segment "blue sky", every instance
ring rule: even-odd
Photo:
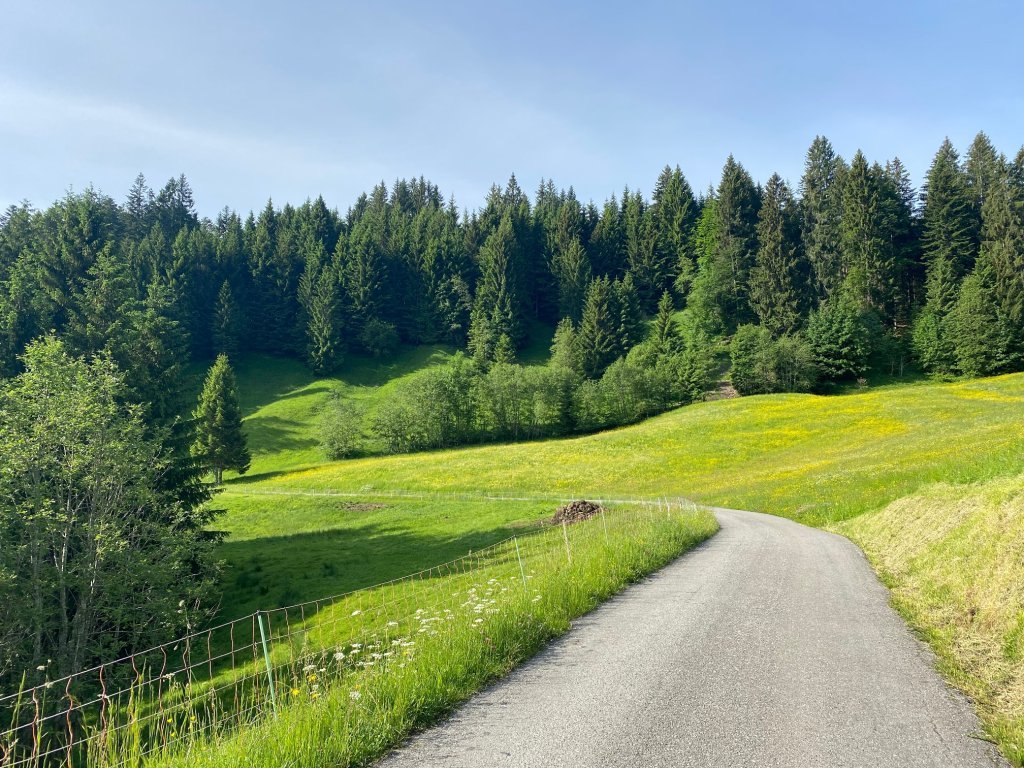
[[[512,171],[530,193],[543,176],[598,202],[627,185],[649,192],[661,167],[678,163],[696,190],[713,183],[730,151],[761,181],[775,171],[797,184],[806,148],[817,133],[827,135],[846,158],[859,147],[879,162],[898,154],[919,182],[944,135],[963,150],[979,129],[1010,155],[1024,142],[1024,2],[678,2],[589,3],[189,2],[2,2],[0,6],[0,206],[27,198],[39,207],[90,183],[121,200],[139,170],[156,186],[183,171],[192,183],[201,214],[214,215],[224,204],[242,211],[323,194],[329,205],[342,210],[377,181],[424,174],[462,207],[478,207],[492,181],[504,182]]]

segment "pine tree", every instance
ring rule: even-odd
[[[604,275],[614,278],[620,276],[625,270],[625,233],[622,220],[622,210],[614,194],[604,205],[599,219],[590,237],[588,249],[591,255],[592,270],[595,277]]]
[[[582,374],[582,364],[576,328],[571,319],[565,317],[559,323],[552,339],[550,362],[552,366],[563,368],[577,374]]]
[[[516,360],[515,348],[508,334],[503,333],[499,337],[495,346],[493,363],[497,364],[514,364]]]
[[[229,282],[225,280],[220,288],[214,313],[212,332],[212,347],[215,354],[223,354],[230,358],[238,355],[244,322],[238,305],[235,299]]]
[[[657,244],[656,251],[665,255],[667,277],[676,276],[675,282],[687,289],[696,271],[696,261],[692,246],[692,236],[698,213],[698,206],[692,190],[679,167],[672,168],[665,166],[656,184],[651,207]]]
[[[651,334],[651,343],[658,355],[667,357],[679,352],[682,346],[674,316],[675,310],[671,295],[668,291],[665,291],[660,299],[654,321]]]
[[[976,239],[979,223],[966,176],[961,167],[957,153],[947,137],[936,154],[928,173],[922,196],[922,243],[925,266],[925,303],[920,315],[915,319],[913,338],[916,355],[927,370],[951,374],[955,365],[954,343],[946,328],[945,319],[955,304],[963,278],[973,267],[976,257]]]
[[[551,267],[556,280],[558,299],[558,316],[571,318],[575,322],[579,322],[587,289],[591,279],[590,263],[578,236],[569,242],[564,251],[557,250]]]
[[[1002,176],[990,187],[982,209],[982,241],[976,269],[986,294],[994,305],[1001,336],[1006,340],[1005,359],[1001,361],[1004,368],[1018,363],[1024,350],[1024,188],[1015,183],[1007,167]]]
[[[490,325],[494,343],[505,333],[515,344],[521,343],[525,334],[522,306],[519,291],[520,277],[517,272],[515,232],[511,215],[507,214],[502,217],[497,229],[488,237],[480,253],[481,276],[478,284],[474,311],[479,325],[485,321]]]
[[[800,292],[797,286],[797,241],[794,218],[794,203],[789,189],[778,174],[774,174],[766,185],[758,223],[758,249],[755,265],[750,272],[750,302],[762,325],[777,337],[794,330],[800,322]]]
[[[726,267],[717,260],[718,244],[717,200],[710,193],[705,201],[694,233],[693,247],[697,257],[697,273],[687,300],[687,310],[696,329],[709,338],[718,336],[726,331],[725,308],[728,275]]]
[[[340,364],[343,352],[342,325],[340,302],[340,280],[331,265],[323,263],[315,257],[310,257],[298,287],[299,301],[303,311],[306,360],[313,371],[322,374],[332,371]]]
[[[639,292],[634,282],[632,274],[628,272],[621,280],[612,281],[611,290],[611,307],[618,320],[617,327],[617,338],[616,351],[618,355],[624,355],[634,346],[642,341],[645,335],[644,313]]]
[[[811,270],[812,291],[815,305],[828,298],[838,290],[844,276],[841,260],[842,178],[845,164],[836,154],[827,138],[818,135],[809,148],[805,163],[805,171],[800,184],[802,216],[802,242]]]
[[[618,356],[620,345],[619,327],[620,319],[617,315],[612,283],[607,277],[601,277],[594,280],[589,287],[578,333],[577,340],[582,370],[588,378],[599,378],[604,369]]]
[[[722,311],[727,327],[731,329],[751,319],[748,278],[757,250],[757,219],[760,202],[758,191],[746,170],[730,155],[725,164],[716,197],[717,202],[715,256],[721,274],[724,278],[724,304]]]
[[[222,483],[224,470],[231,469],[243,475],[249,468],[251,460],[242,428],[242,419],[234,373],[226,356],[221,354],[208,372],[195,414],[196,439],[192,451],[202,464],[213,471],[216,485]]]
[[[851,296],[865,309],[874,309],[884,316],[892,316],[893,299],[897,283],[893,242],[884,226],[881,188],[883,171],[877,164],[870,167],[863,152],[857,151],[845,180],[843,192],[842,245],[843,269]]]

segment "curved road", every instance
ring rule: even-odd
[[[993,746],[977,737],[981,729],[968,702],[947,687],[933,668],[931,656],[888,605],[888,595],[857,548],[844,538],[772,516],[716,509],[722,532],[684,557],[574,623],[572,630],[501,681],[470,700],[447,721],[413,738],[379,764],[388,768],[620,768],[814,767],[945,768],[1004,765]]]

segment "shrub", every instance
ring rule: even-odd
[[[343,399],[336,390],[320,415],[319,427],[320,447],[326,457],[333,460],[345,458],[354,454],[361,445],[363,413],[351,402]]]
[[[394,325],[376,318],[372,318],[366,322],[359,338],[360,345],[369,353],[375,357],[388,357],[395,352],[399,344],[399,337]]]

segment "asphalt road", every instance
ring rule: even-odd
[[[969,703],[946,686],[933,667],[932,657],[888,605],[888,596],[859,550],[846,539],[778,518],[746,512],[716,510],[723,530],[694,551],[577,621],[571,631],[503,680],[472,699],[445,722],[417,736],[380,763],[388,768],[543,768],[651,768],[784,767],[945,768],[1004,765],[993,746],[977,737],[981,730]]]

